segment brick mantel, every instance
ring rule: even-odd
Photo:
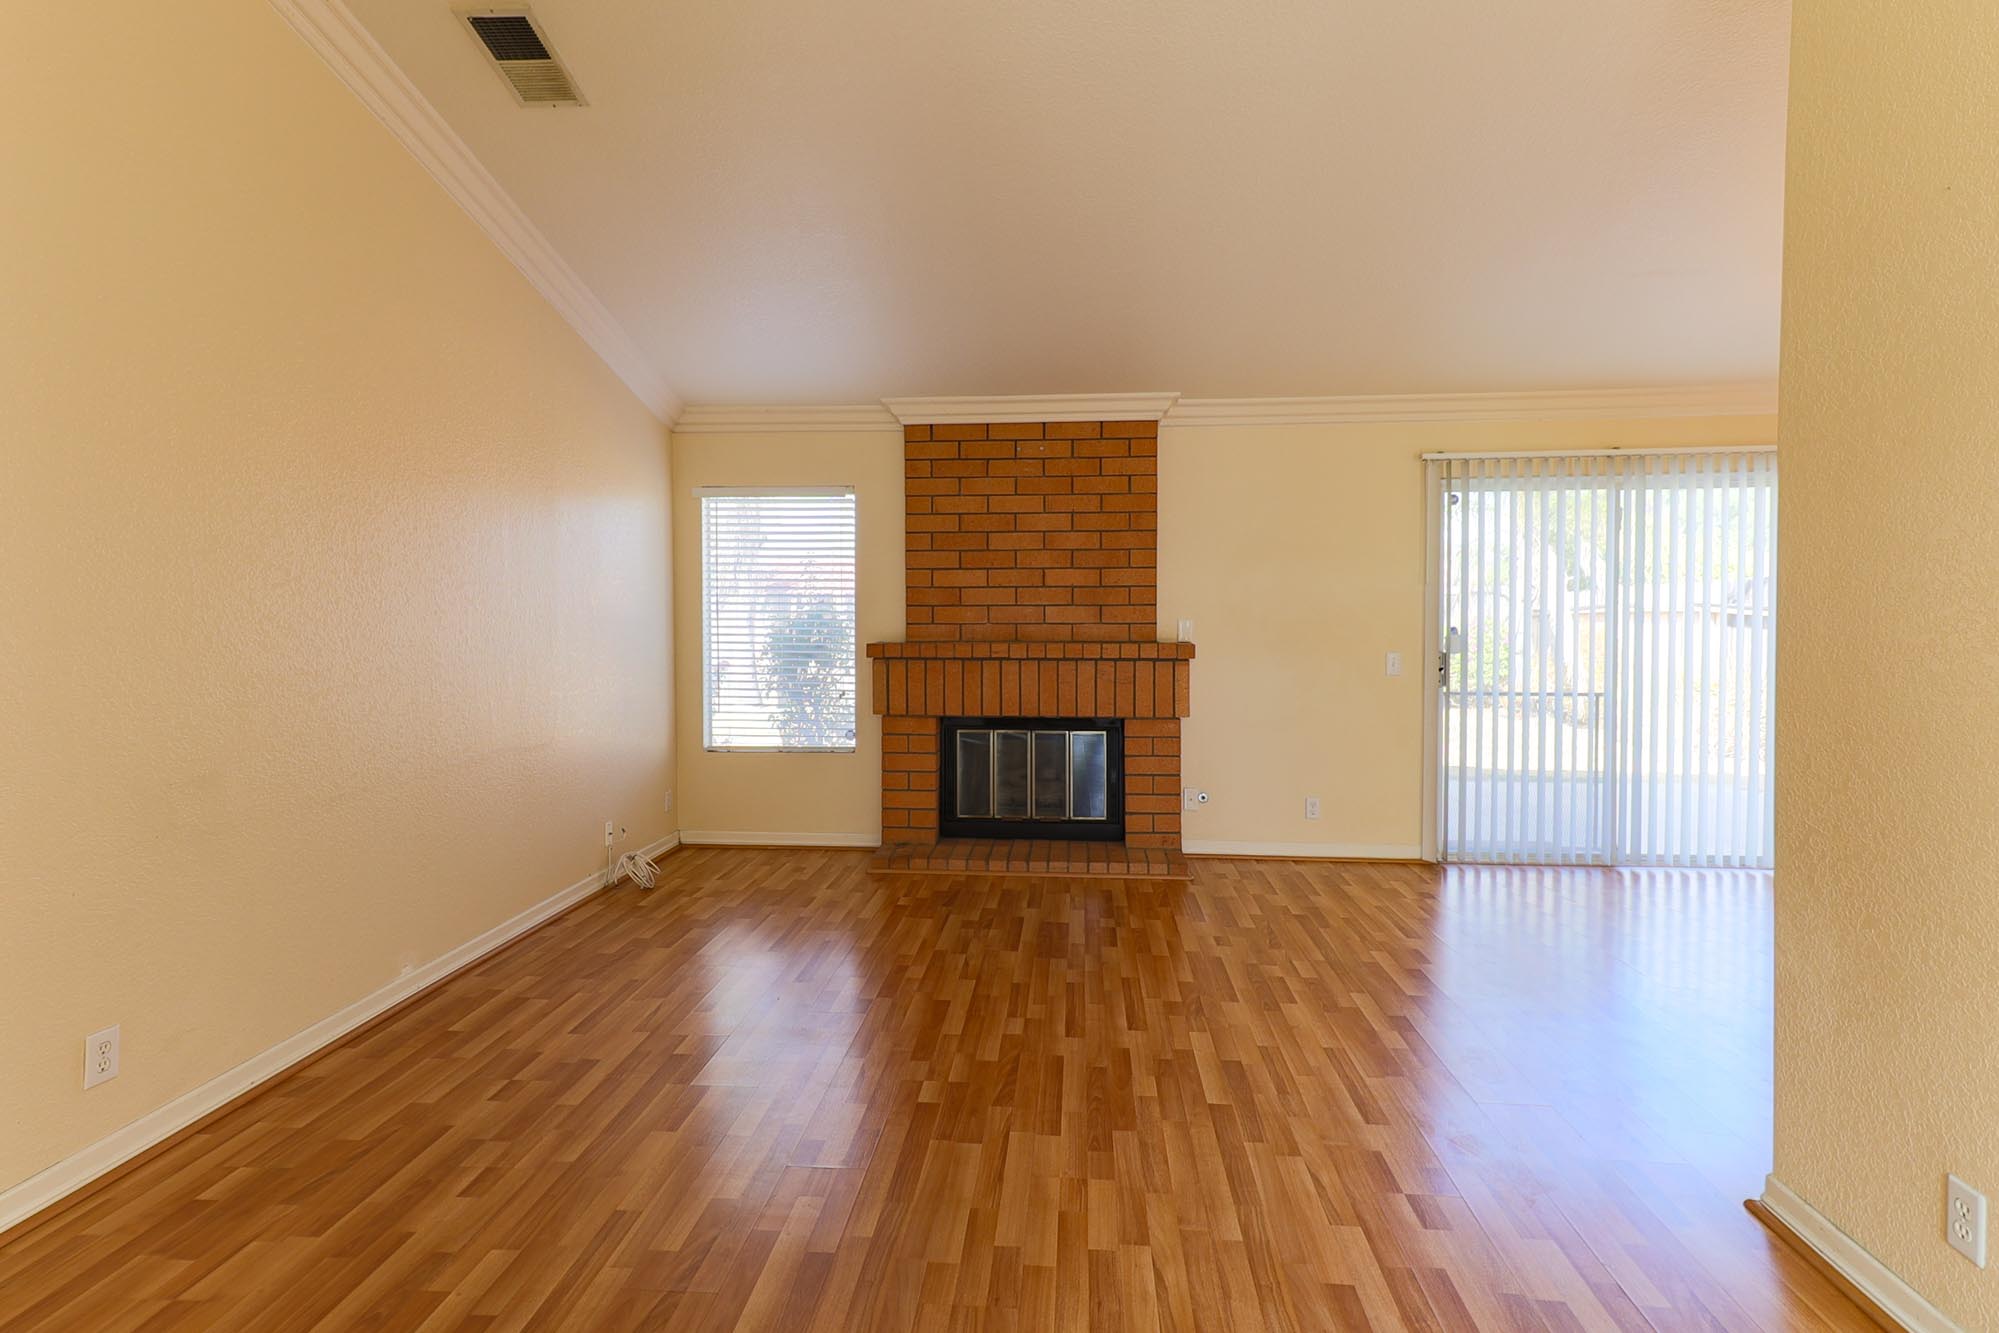
[[[865,653],[870,658],[951,658],[1080,659],[1191,659],[1195,654],[1194,644],[1185,642],[1149,641],[1102,643],[1091,642],[1033,643],[990,641],[958,642],[927,642],[886,641],[866,644]]]
[[[1185,717],[1190,707],[1192,644],[882,644],[867,646],[872,663],[874,711],[882,715],[1167,718]]]
[[[1156,642],[1157,420],[927,423],[905,426],[907,641],[868,644],[874,711],[884,717],[883,826],[886,843],[931,842],[937,839],[940,717],[1115,718],[1124,721],[1125,827],[1128,848],[1179,849],[1180,718],[1189,715],[1193,644]]]

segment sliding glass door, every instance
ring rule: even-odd
[[[1696,453],[1441,457],[1430,461],[1438,600],[1438,822],[1440,854],[1447,860],[1739,866],[1768,866],[1771,853],[1771,736],[1776,524],[1774,455],[1766,451]]]

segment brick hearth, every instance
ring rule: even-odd
[[[872,859],[871,869],[892,873],[973,873],[1187,880],[1190,876],[1186,858],[1179,852],[1160,849],[1136,849],[1113,843],[1017,839],[1001,840],[951,838],[929,844],[893,843],[884,846]]]
[[[1180,723],[1190,708],[1192,644],[1156,642],[1157,423],[1107,421],[905,427],[908,641],[869,644],[874,711],[883,716],[883,866],[895,868],[997,866],[1062,861],[1084,874],[1165,863],[1142,853],[1179,853]],[[1112,717],[1125,721],[1125,842],[1095,856],[982,843],[976,857],[952,847],[919,851],[938,842],[939,719],[947,716]]]

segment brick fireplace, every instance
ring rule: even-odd
[[[1124,839],[1112,853],[1155,865],[1180,848],[1180,721],[1189,711],[1193,645],[1156,639],[1157,421],[905,425],[907,640],[868,644],[874,711],[883,717],[883,837],[892,852],[938,844],[940,822],[940,729],[945,719],[1008,719],[1004,725],[1030,727],[1035,719],[1113,718],[1121,724]],[[991,844],[992,868],[1025,868],[1031,855],[1050,861],[1047,843],[1036,841],[1037,852]],[[1100,845],[1090,854],[1099,865],[1107,858]]]

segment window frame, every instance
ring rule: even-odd
[[[696,500],[697,540],[700,552],[697,575],[701,585],[701,664],[703,751],[715,754],[771,755],[786,754],[852,754],[858,752],[861,711],[860,684],[861,646],[859,626],[860,508],[858,489],[852,485],[792,485],[746,486],[709,485],[693,488]],[[705,502],[712,498],[752,499],[757,498],[812,498],[847,497],[853,504],[853,615],[851,651],[853,739],[843,745],[820,746],[717,744],[714,739],[714,701],[710,651],[714,593],[710,579],[708,510]]]

